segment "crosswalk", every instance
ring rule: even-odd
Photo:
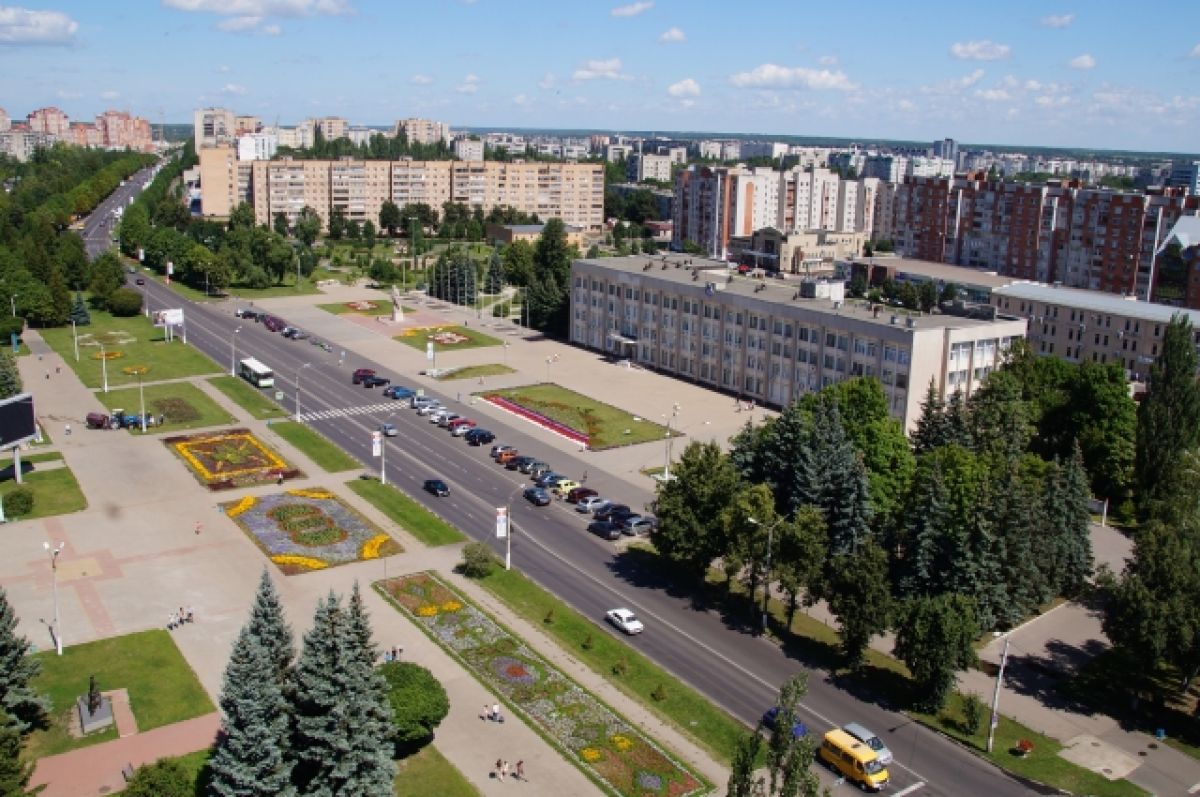
[[[390,412],[407,407],[408,403],[404,401],[392,401],[354,407],[321,410],[301,413],[300,420],[306,422],[373,414],[384,412]]]

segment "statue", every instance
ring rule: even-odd
[[[391,287],[391,296],[393,305],[392,312],[392,319],[393,323],[403,322],[404,318],[401,303],[400,291],[394,283]]]
[[[87,697],[87,704],[89,715],[94,715],[102,704],[102,699],[96,685],[96,680],[94,674],[89,677],[89,687]]]

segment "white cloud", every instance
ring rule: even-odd
[[[858,88],[842,71],[818,70],[801,67],[785,67],[768,63],[759,66],[750,71],[737,73],[730,77],[730,82],[735,86],[743,88],[806,88],[816,90],[831,90],[852,91]]]
[[[976,85],[986,74],[983,69],[977,69],[972,72],[959,78],[947,80],[934,85],[920,87],[923,94],[957,94]]]
[[[0,6],[0,45],[59,45],[71,43],[78,28],[78,23],[65,14],[55,11],[32,10],[18,7]]]
[[[58,90],[56,93],[57,98],[64,100],[74,100],[82,98],[83,94],[80,92],[72,90]]]
[[[575,70],[572,76],[574,80],[589,80],[601,78],[608,79],[629,79],[629,76],[621,73],[622,65],[620,58],[613,58],[600,60],[589,60],[581,67]]]
[[[227,73],[231,71],[229,66],[224,64],[216,66],[215,71],[222,74]]]
[[[1068,64],[1071,68],[1083,70],[1088,70],[1096,67],[1096,60],[1092,55],[1084,53],[1070,60]]]
[[[113,90],[107,90],[100,93],[100,98],[109,100],[116,99],[120,97],[120,92]]]
[[[667,90],[670,95],[677,98],[700,96],[701,90],[699,85],[693,78],[686,78],[669,86]]]
[[[464,94],[473,94],[477,92],[479,88],[479,77],[473,74],[468,74],[464,79],[463,83],[455,88],[456,92]]]
[[[1190,53],[1190,58],[1200,58],[1200,42],[1193,47]]]
[[[227,32],[241,32],[254,29],[261,23],[263,18],[259,16],[244,15],[240,16],[229,17],[218,22],[216,27],[220,30]]]
[[[514,104],[522,107],[528,105],[529,101],[527,95],[522,93],[514,96],[512,100]]]
[[[838,64],[838,57],[831,55],[826,55],[818,58],[818,63],[822,65],[830,66]]]
[[[282,34],[282,29],[280,25],[276,24],[265,25],[260,31],[263,35],[274,36],[278,36]]]
[[[183,11],[212,13],[222,16],[249,16],[266,17],[270,16],[297,17],[320,15],[339,15],[353,12],[346,0],[161,0],[163,6]]]
[[[1040,21],[1043,26],[1053,28],[1064,28],[1070,26],[1074,19],[1075,14],[1065,14],[1061,15],[1050,15],[1042,18]]]
[[[907,99],[903,99],[898,102],[897,107],[901,110],[907,112],[912,112],[917,110],[917,105]]]
[[[1011,46],[993,42],[989,40],[971,41],[954,43],[950,49],[952,55],[962,60],[978,60],[987,61],[1007,58],[1011,52]]]
[[[546,73],[543,78],[538,84],[539,88],[546,90],[553,88],[556,84],[556,76],[552,73]]]
[[[245,95],[247,91],[246,87],[242,85],[233,83],[227,83],[221,88],[222,93],[229,95]]]
[[[410,82],[417,85],[428,85],[434,82],[432,77],[424,74],[415,74],[410,78]]]
[[[1013,99],[1008,91],[1002,88],[996,88],[994,89],[977,89],[974,93],[975,96],[986,101],[1007,101]]]
[[[671,27],[660,35],[659,41],[665,43],[676,43],[686,41],[686,36],[684,32],[677,27]]]
[[[1035,98],[1034,101],[1038,106],[1045,108],[1061,107],[1071,102],[1071,97],[1064,95],[1051,96],[1049,95],[1043,95]]]
[[[655,3],[646,1],[647,2],[638,2],[616,7],[611,10],[611,15],[615,17],[630,17],[639,15],[653,7]]]

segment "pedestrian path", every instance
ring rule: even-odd
[[[393,410],[407,405],[394,401],[354,407],[329,409],[300,413],[299,420],[307,422],[370,414]]]

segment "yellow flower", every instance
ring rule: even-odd
[[[610,740],[618,752],[625,752],[632,748],[633,744],[632,740],[623,735],[617,734],[610,737]]]
[[[235,517],[251,509],[257,502],[256,498],[252,496],[247,496],[236,503],[229,506],[226,511],[228,517]]]
[[[417,608],[416,612],[417,616],[424,617],[432,617],[438,615],[438,608],[434,605],[427,604]]]
[[[280,565],[289,565],[304,568],[310,570],[318,570],[328,568],[328,563],[319,559],[299,555],[283,554],[271,556],[272,561]]]
[[[448,600],[441,605],[441,611],[448,613],[459,612],[462,608],[462,604],[455,600]]]
[[[363,545],[359,556],[363,559],[375,559],[379,557],[382,547],[391,539],[389,535],[385,534],[379,534],[367,540]]]
[[[286,469],[287,465],[282,459],[269,450],[250,433],[241,434],[223,434],[185,440],[175,444],[176,449],[191,466],[207,480],[230,477],[250,473],[260,473]],[[215,474],[208,470],[190,450],[190,447],[212,441],[223,441],[244,440],[259,451],[267,461],[267,465],[256,465],[252,467],[223,471],[219,474]]]
[[[592,747],[582,748],[580,752],[582,758],[589,763],[594,763],[598,761],[603,757],[601,751]]]
[[[334,495],[328,490],[321,488],[312,488],[308,489],[300,489],[288,490],[286,494],[298,497],[304,497],[319,500],[326,500],[334,498]]]

